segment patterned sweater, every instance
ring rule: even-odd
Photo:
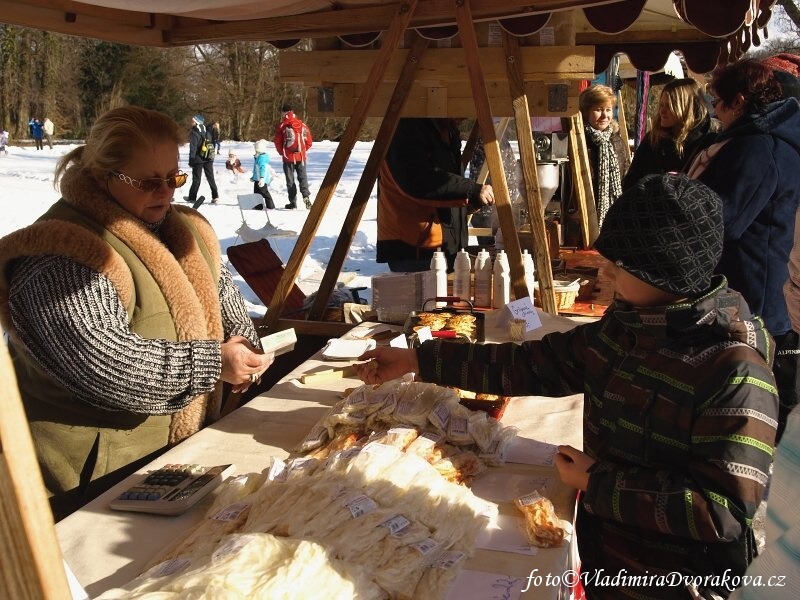
[[[772,457],[777,415],[776,387],[769,365],[773,342],[759,320],[741,320],[739,308],[745,306],[738,293],[728,290],[724,278],[716,276],[712,291],[690,303],[640,310],[618,302],[599,321],[522,344],[461,345],[437,340],[423,344],[418,352],[421,379],[476,391],[506,395],[563,395],[584,392],[584,451],[596,460],[579,506],[577,533],[584,577],[624,575],[658,576],[675,572],[691,576],[742,574],[753,555],[751,520],[762,498]],[[645,586],[600,587],[584,580],[590,598],[690,598],[685,586],[650,581]],[[699,582],[699,590],[713,588],[724,597],[731,593],[720,580]]]

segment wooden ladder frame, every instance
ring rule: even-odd
[[[278,329],[282,307],[296,278],[330,202],[387,68],[411,20],[420,0],[409,0],[397,9],[359,97],[307,218],[265,315],[258,326],[268,334]],[[454,9],[467,64],[472,92],[476,108],[478,128],[482,138],[500,223],[510,264],[512,286],[515,298],[523,298],[529,295],[524,276],[521,248],[512,213],[508,188],[493,122],[489,98],[480,63],[478,43],[469,0],[454,0]],[[412,84],[422,55],[428,46],[416,36],[394,90],[377,136],[308,317],[312,321],[320,318],[331,295],[362,216]],[[519,47],[512,35],[504,34],[504,47],[507,57],[509,83],[512,94],[515,117],[525,139],[520,146],[535,249],[534,256],[544,311],[557,313],[538,183],[527,99],[524,88]]]
[[[5,341],[0,340],[0,464],[0,576],[0,598],[19,600],[68,600],[72,598],[67,581],[62,554],[55,533],[54,523],[20,395],[14,370]]]

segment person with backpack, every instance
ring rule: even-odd
[[[310,194],[308,186],[306,170],[306,152],[312,145],[312,136],[310,130],[306,124],[296,116],[290,104],[284,104],[282,108],[283,118],[276,128],[273,141],[276,149],[283,159],[283,169],[286,180],[289,203],[284,206],[288,209],[297,208],[296,199],[298,186],[307,210],[311,208]],[[296,174],[298,185],[294,184]]]
[[[213,165],[215,154],[215,148],[210,134],[205,127],[203,115],[197,114],[192,119],[192,126],[189,139],[189,165],[192,171],[192,181],[187,200],[195,210],[204,202],[205,196],[197,197],[203,172],[205,173],[212,195],[212,204],[218,204],[219,195],[214,176]]]
[[[275,205],[268,188],[271,178],[271,174],[269,164],[270,160],[267,153],[268,147],[268,142],[264,139],[260,139],[254,145],[254,164],[251,179],[253,182],[253,192],[259,194],[264,198],[267,209],[274,209]],[[264,208],[260,205],[255,208]]]

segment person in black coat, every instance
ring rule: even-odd
[[[447,259],[448,270],[452,271],[456,253],[468,243],[467,213],[495,203],[491,185],[482,185],[462,175],[461,162],[461,138],[454,119],[402,118],[399,123],[379,171],[377,224],[378,228],[377,262],[388,263],[390,270],[410,272],[428,270],[433,252],[440,247]]]
[[[653,121],[652,127],[635,152],[629,169],[623,180],[623,190],[630,188],[645,175],[675,172],[682,172],[698,152],[707,147],[713,142],[719,129],[719,122],[711,119],[705,100],[702,96],[697,82],[690,78],[673,79],[664,86],[659,99],[658,114]]]
[[[713,144],[699,153],[689,169],[689,175],[703,182],[719,194],[723,201],[724,245],[717,271],[727,277],[731,287],[741,293],[754,314],[760,316],[769,332],[775,339],[776,354],[773,369],[778,385],[780,404],[778,432],[780,436],[791,408],[797,403],[800,392],[800,345],[797,333],[793,331],[783,287],[789,277],[788,261],[794,241],[795,218],[800,205],[800,104],[795,97],[786,97],[781,83],[772,68],[753,58],[715,69],[711,85],[715,97],[712,104],[723,129]]]
[[[206,158],[200,155],[200,150],[204,140],[211,139],[205,128],[203,115],[197,114],[192,119],[192,125],[189,138],[189,165],[192,171],[192,180],[187,201],[191,203],[193,208],[197,209],[205,200],[204,196],[197,197],[203,174],[204,172],[212,194],[212,204],[218,203],[219,195],[214,176],[213,165],[214,157]]]

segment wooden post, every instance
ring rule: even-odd
[[[520,245],[511,209],[508,189],[498,143],[494,131],[491,108],[487,88],[483,76],[475,30],[470,7],[468,0],[454,0],[459,33],[465,54],[472,92],[490,174],[499,218],[511,270],[512,285],[515,298],[527,297],[528,292],[524,277]]]
[[[577,113],[568,119],[570,124],[569,139],[569,149],[574,188],[577,200],[578,207],[581,217],[581,228],[584,248],[590,248],[599,234],[599,228],[587,148],[583,128],[583,121],[581,113]]]
[[[428,45],[428,40],[417,35],[407,56],[407,61],[400,75],[361,177],[335,246],[312,307],[308,316],[308,320],[319,320],[324,312],[333,289],[370,197],[380,166],[384,159],[393,136],[410,88],[414,81],[420,60]]]
[[[503,138],[508,128],[510,121],[510,117],[502,117],[495,128],[495,135],[498,142]],[[489,174],[488,161],[484,161],[478,174],[476,179],[477,183],[485,184],[488,178]],[[501,159],[502,161],[502,154]]]
[[[544,311],[553,314],[557,314],[557,309],[544,215],[544,208],[542,203],[530,117],[528,102],[522,74],[521,55],[517,38],[504,31],[502,39],[507,58],[507,66],[509,85],[517,128],[517,134],[533,242],[533,259],[536,267],[541,303]]]
[[[464,174],[469,163],[471,161],[480,131],[479,122],[476,120],[472,128],[462,153],[461,168],[461,174]]]
[[[0,561],[0,598],[20,600],[69,600],[71,596],[67,582],[62,555],[55,533],[52,515],[18,389],[14,370],[5,343],[0,342],[0,463]]]
[[[296,243],[266,314],[260,324],[268,334],[274,332],[281,314],[281,310],[313,241],[318,227],[328,207],[369,110],[390,61],[413,15],[419,0],[409,0],[398,5],[390,27],[383,39],[382,46],[369,74],[364,90],[360,95],[315,199],[314,203]],[[329,263],[327,268],[339,273],[343,264],[335,265]]]
[[[630,165],[631,157],[631,153],[630,142],[628,134],[626,118],[624,108],[622,89],[620,89],[617,93],[618,121],[621,138],[623,142],[628,162]]]

